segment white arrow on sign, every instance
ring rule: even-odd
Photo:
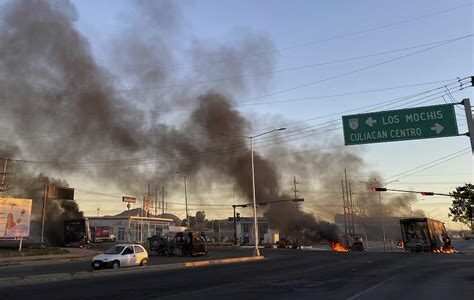
[[[369,117],[365,122],[368,126],[373,127],[373,124],[377,123],[377,121],[371,117]]]
[[[444,128],[443,126],[438,123],[434,123],[436,124],[432,127],[431,126],[431,130],[436,132],[437,134],[441,134],[440,133]]]

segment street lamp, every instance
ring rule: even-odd
[[[238,239],[237,236],[236,227],[237,217],[236,210],[237,207],[244,208],[248,207],[248,206],[254,204],[252,203],[248,203],[246,204],[237,204],[239,205],[234,204],[232,205],[233,209],[233,213],[234,217],[232,218],[234,227],[234,236],[235,244],[239,244],[237,242]],[[269,204],[275,203],[288,202],[293,202],[295,203],[304,202],[304,198],[297,198],[295,199],[287,199],[272,201],[265,202],[261,202],[257,205],[260,206],[265,206]]]
[[[258,235],[258,227],[256,206],[256,198],[255,177],[254,158],[253,143],[253,139],[257,137],[277,131],[285,130],[287,128],[280,128],[269,131],[253,136],[249,136],[250,141],[251,147],[251,160],[252,178],[252,182],[253,202],[254,224],[254,236],[255,240],[254,245],[254,256],[260,256],[260,253],[258,247],[259,240]]]
[[[253,143],[253,139],[276,131],[281,131],[287,129],[282,127],[283,128],[279,128],[275,129],[252,136],[237,135],[235,136],[240,136],[246,138],[250,140],[251,152],[251,161],[252,183],[253,206],[254,228],[254,236],[255,240],[254,245],[254,256],[260,256],[260,253],[258,247],[258,228],[257,215],[256,206],[257,208],[256,199],[255,176],[254,158]],[[221,135],[233,135],[231,134],[227,134],[225,133]]]
[[[186,227],[188,227],[188,229],[190,225],[189,222],[188,208],[187,197],[187,188],[186,177],[185,175],[183,176],[184,182],[184,187],[185,203],[185,207],[186,223]],[[181,172],[179,171],[175,172],[178,174],[181,174]]]

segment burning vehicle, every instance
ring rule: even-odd
[[[408,219],[401,219],[400,222],[402,237],[403,241],[400,243],[407,252],[422,252],[445,253],[454,253],[455,249],[452,247],[450,238],[447,234],[444,224],[439,221],[427,218],[410,218]]]
[[[151,250],[155,251],[158,255],[165,256],[192,256],[207,255],[208,251],[207,244],[207,239],[204,233],[196,231],[188,231],[184,232],[178,232],[171,240],[169,237],[157,235],[148,238],[149,246]]]
[[[350,245],[349,247],[351,251],[366,251],[364,244],[364,240],[362,236],[360,235],[352,235],[349,243]]]
[[[343,243],[337,242],[331,242],[330,245],[333,251],[338,252],[349,252],[349,248],[342,244]]]
[[[91,239],[91,234],[89,225],[87,217],[86,218],[78,219],[64,221],[64,238],[65,246],[70,247],[86,247],[90,245]]]

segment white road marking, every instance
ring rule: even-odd
[[[347,300],[352,300],[356,299],[365,294],[381,286],[391,280],[399,276],[401,274],[396,274],[392,276],[383,281],[364,290],[346,299]]]

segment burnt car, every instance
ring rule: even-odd
[[[151,250],[155,251],[158,255],[165,256],[192,256],[207,255],[208,251],[207,244],[207,239],[204,233],[196,231],[177,232],[173,238],[164,236],[164,237],[157,235],[148,238],[149,245]]]

